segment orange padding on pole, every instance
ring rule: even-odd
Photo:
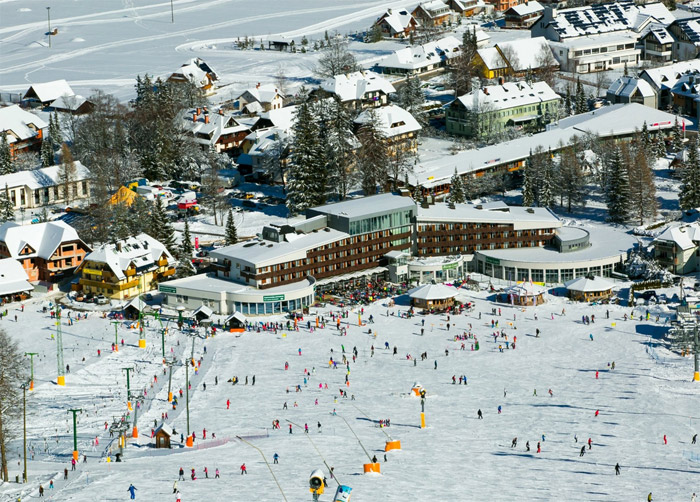
[[[380,464],[378,463],[366,463],[368,464],[363,464],[364,473],[368,473],[373,472],[380,473]]]
[[[393,450],[401,450],[401,442],[398,440],[392,440],[390,441],[386,441],[385,449],[385,453],[386,452]]]

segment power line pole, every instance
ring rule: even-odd
[[[50,15],[50,8],[52,7],[48,6],[50,7],[46,7],[47,11],[48,21],[48,36],[49,48],[51,48],[51,34]]]
[[[77,446],[77,414],[78,412],[82,413],[82,409],[71,409],[67,410],[73,414],[73,443],[74,447],[73,452],[73,458],[77,463],[79,459],[79,454]]]
[[[65,374],[64,359],[62,338],[61,317],[61,309],[57,304],[56,309],[56,331],[57,353],[57,370],[58,368],[57,384],[61,386],[65,386]]]
[[[29,386],[29,390],[32,391],[34,390],[34,371],[33,360],[34,356],[38,355],[38,353],[26,352],[25,351],[25,356],[30,356],[30,369],[31,367],[30,374],[31,376]]]
[[[21,385],[21,387],[23,390],[23,451],[24,459],[23,478],[23,482],[26,483],[27,481],[27,445],[26,412],[26,392],[28,386],[26,382]]]

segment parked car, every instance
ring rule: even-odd
[[[109,303],[109,299],[104,296],[105,295],[99,294],[95,299],[96,303],[100,305],[104,305]]]

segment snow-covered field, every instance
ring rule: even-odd
[[[174,23],[171,22],[171,3],[167,1],[155,2],[148,0],[79,0],[51,3],[51,29],[59,29],[48,48],[47,2],[36,0],[1,0],[0,7],[0,90],[17,92],[25,91],[29,84],[63,78],[67,79],[77,93],[88,95],[97,88],[123,99],[132,98],[135,75],[167,76],[192,57],[204,57],[223,77],[221,94],[225,99],[228,85],[233,93],[258,82],[272,81],[280,66],[292,83],[303,82],[312,72],[317,55],[280,53],[273,51],[241,51],[232,49],[237,38],[251,37],[258,41],[280,35],[321,40],[325,31],[347,33],[364,30],[387,8],[397,8],[414,3],[406,0],[345,2],[338,0],[288,0],[283,3],[248,0],[173,0]],[[388,42],[383,50],[387,52],[394,44]]]
[[[224,334],[195,341],[195,359],[203,358],[199,374],[191,376],[190,423],[203,450],[180,448],[179,434],[172,451],[149,449],[151,425],[166,412],[178,433],[187,431],[184,398],[175,412],[166,402],[167,382],[161,363],[159,326],[151,319],[146,350],[138,348],[136,330],[120,324],[118,337],[126,342],[117,354],[110,351],[115,327],[95,313],[69,327],[65,310],[63,329],[66,362],[71,368],[65,389],[56,386],[55,342],[51,340],[52,320],[41,311],[41,300],[11,307],[2,327],[18,339],[22,350],[40,352],[35,368],[37,385],[29,400],[28,436],[35,453],[28,465],[30,484],[0,486],[0,500],[34,500],[40,483],[47,489],[48,500],[125,500],[132,482],[140,500],[176,500],[171,491],[179,468],[196,469],[198,480],[178,483],[184,500],[273,501],[282,498],[259,453],[234,437],[245,436],[270,459],[278,452],[281,463],[272,467],[288,501],[310,500],[307,474],[324,463],[302,429],[308,422],[313,442],[342,483],[353,487],[353,501],[456,500],[643,500],[650,491],[656,500],[689,500],[692,492],[700,492],[700,444],[690,445],[690,438],[700,430],[700,384],[692,383],[692,361],[662,349],[664,312],[656,324],[657,307],[651,307],[651,321],[638,321],[646,307],[636,309],[634,320],[623,321],[630,308],[608,307],[571,304],[559,297],[549,296],[547,304],[525,310],[489,303],[484,292],[472,294],[477,310],[448,319],[444,315],[399,319],[406,306],[386,307],[382,301],[365,309],[363,322],[372,314],[375,322],[359,328],[357,311],[342,321],[349,334],[342,338],[334,327],[308,332],[305,319],[299,332]],[[131,439],[122,463],[104,461],[111,444],[103,425],[125,411],[125,367],[136,367],[131,389],[147,389],[145,409],[139,413],[140,435],[137,447]],[[69,462],[72,445],[69,408],[83,408],[79,421],[79,448],[88,458],[64,483],[62,472]],[[170,322],[166,348],[182,361],[192,342]],[[367,457],[341,416],[345,418],[366,449],[381,462],[381,475],[361,473]],[[415,381],[426,387],[427,429],[420,429],[420,399],[408,395]],[[383,453],[386,438],[376,421],[391,418],[390,436],[401,441],[402,451]],[[493,342],[491,320],[497,320],[517,349],[505,350],[505,339]],[[345,385],[346,369],[330,369],[328,359],[342,360],[343,348],[350,361],[349,387]],[[452,337],[470,330],[480,342],[480,351],[470,351],[473,340],[455,341]],[[173,371],[173,389],[184,389],[185,368]],[[204,479],[203,468],[221,471],[221,480]],[[452,376],[467,375],[468,385],[452,385]],[[580,448],[590,436],[593,447],[580,457]],[[595,315],[595,324],[582,325],[581,315]],[[20,473],[21,465],[10,462],[11,478]],[[244,462],[250,474],[241,477],[238,467]],[[272,420],[280,419],[282,430],[271,430]],[[93,452],[90,441],[98,435],[100,445]],[[238,386],[225,382],[233,376],[241,378]],[[287,420],[299,425],[289,435]],[[502,316],[491,316],[491,308],[502,309]],[[621,464],[622,474],[615,477],[614,464]],[[55,490],[48,492],[49,478],[55,480]],[[352,348],[358,349],[358,359],[352,362]],[[339,389],[347,390],[348,398],[339,398]],[[329,307],[317,311],[328,319]],[[312,374],[304,385],[304,369]],[[18,440],[10,451],[22,449]],[[509,446],[517,435],[518,447]],[[425,335],[419,336],[423,318]],[[480,408],[485,419],[476,420]],[[154,374],[159,382],[151,389]]]

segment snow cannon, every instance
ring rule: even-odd
[[[344,485],[340,485],[337,489],[334,497],[333,502],[350,502],[352,488],[348,486]]]
[[[318,500],[318,496],[324,493],[325,484],[324,480],[324,476],[322,470],[316,469],[310,474],[309,481],[310,492],[314,495],[314,500]]]
[[[416,382],[417,383],[414,383],[411,390],[412,390],[413,395],[420,397],[423,390],[423,389],[422,385]]]

